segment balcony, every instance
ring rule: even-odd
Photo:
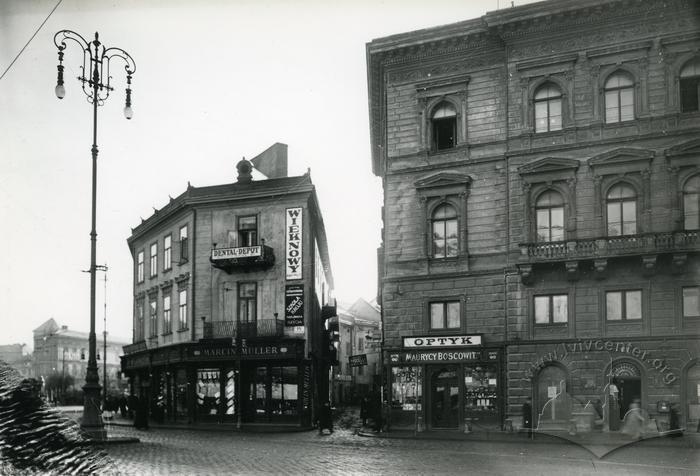
[[[204,322],[203,339],[229,338],[239,338],[274,337],[284,337],[284,321],[279,319],[261,319],[254,322],[222,321]]]
[[[268,268],[274,265],[275,261],[274,251],[271,247],[265,246],[263,241],[261,245],[246,247],[220,248],[214,248],[211,250],[210,261],[213,267],[223,270],[230,274],[238,270],[244,271],[257,268]]]
[[[653,273],[656,265],[656,255],[673,253],[673,264],[679,268],[685,264],[687,253],[700,251],[700,232],[693,230],[668,233],[651,233],[640,235],[619,236],[554,242],[524,243],[520,244],[519,268],[524,282],[531,281],[532,264],[566,262],[567,272],[571,278],[576,278],[578,273],[578,262],[584,260],[593,260],[594,270],[598,273],[599,277],[603,277],[607,267],[607,259],[630,256],[642,256],[643,271]]]

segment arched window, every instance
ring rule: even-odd
[[[681,112],[694,112],[700,110],[699,104],[700,78],[700,58],[695,58],[684,65],[680,73],[680,98]]]
[[[453,257],[458,255],[458,225],[457,214],[455,208],[447,204],[442,204],[435,209],[432,216],[433,255],[433,257],[438,258]]]
[[[605,83],[604,92],[605,90],[605,123],[617,123],[634,119],[634,81],[629,75],[621,72],[617,72],[610,76]]]
[[[617,184],[608,191],[607,198],[607,228],[608,236],[633,235],[637,233],[636,218],[636,192],[632,187],[626,184]]]
[[[535,132],[545,132],[562,130],[562,94],[558,87],[551,83],[545,83],[536,90],[534,97],[535,123]]]
[[[455,108],[451,103],[445,102],[441,102],[434,110],[431,116],[433,146],[434,150],[444,150],[456,147],[457,121],[457,112]]]
[[[700,228],[700,175],[696,175],[687,181],[683,189],[683,200],[684,228],[686,230],[695,230]]]
[[[552,190],[548,190],[540,195],[536,202],[536,214],[537,242],[543,242],[560,241],[564,240],[564,202],[560,193]]]

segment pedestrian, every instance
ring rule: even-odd
[[[522,406],[523,422],[523,428],[525,431],[527,436],[530,437],[532,434],[532,410],[531,399],[532,398],[528,397],[525,402]]]
[[[148,417],[148,404],[145,398],[143,397],[136,397],[135,400],[136,407],[135,411],[134,424],[135,428],[143,430],[147,430],[149,428]]]
[[[138,404],[138,399],[135,395],[131,394],[128,398],[127,400],[128,412],[128,417],[132,419],[136,418],[135,417],[135,414],[137,410]]]
[[[370,403],[368,395],[364,395],[361,400],[360,405],[360,417],[362,421],[362,425],[363,427],[367,425],[368,412]]]
[[[319,411],[318,421],[319,435],[322,435],[324,429],[328,429],[331,435],[333,431],[332,410],[328,401],[325,401],[322,405]]]
[[[127,400],[126,395],[122,394],[119,400],[119,407],[120,413],[122,418],[126,418],[128,414],[127,411]]]
[[[373,431],[380,432],[382,427],[382,407],[379,393],[374,393],[371,402],[371,417],[373,421]]]
[[[641,439],[644,434],[644,430],[646,421],[642,412],[640,400],[636,397],[631,404],[629,409],[624,418],[624,425],[623,423],[622,433],[637,439]]]

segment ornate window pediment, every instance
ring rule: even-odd
[[[595,156],[589,160],[588,164],[593,170],[595,175],[602,175],[623,174],[629,172],[640,172],[648,169],[655,155],[654,150],[635,148],[618,148]]]
[[[665,150],[664,154],[666,159],[670,166],[676,167],[697,166],[700,158],[700,139],[695,139],[673,146]]]
[[[439,192],[445,189],[456,189],[461,188],[463,192],[468,188],[472,181],[471,177],[467,175],[453,172],[440,172],[435,174],[418,180],[414,182],[415,188],[422,192],[435,192]]]
[[[579,166],[580,162],[575,159],[551,157],[545,157],[534,162],[523,165],[517,170],[523,179],[529,182],[538,182],[575,176],[574,175]]]

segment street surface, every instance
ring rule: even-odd
[[[696,439],[678,442],[665,439],[645,441],[616,450],[599,460],[585,449],[569,443],[516,441],[503,442],[376,438],[356,435],[352,430],[337,429],[333,435],[320,436],[315,432],[270,434],[166,429],[139,431],[129,427],[110,426],[110,436],[138,436],[141,443],[107,446],[107,452],[114,462],[115,473],[133,475],[316,474],[352,475],[357,474],[407,475],[422,474],[529,475],[665,475],[700,475],[700,451]]]

